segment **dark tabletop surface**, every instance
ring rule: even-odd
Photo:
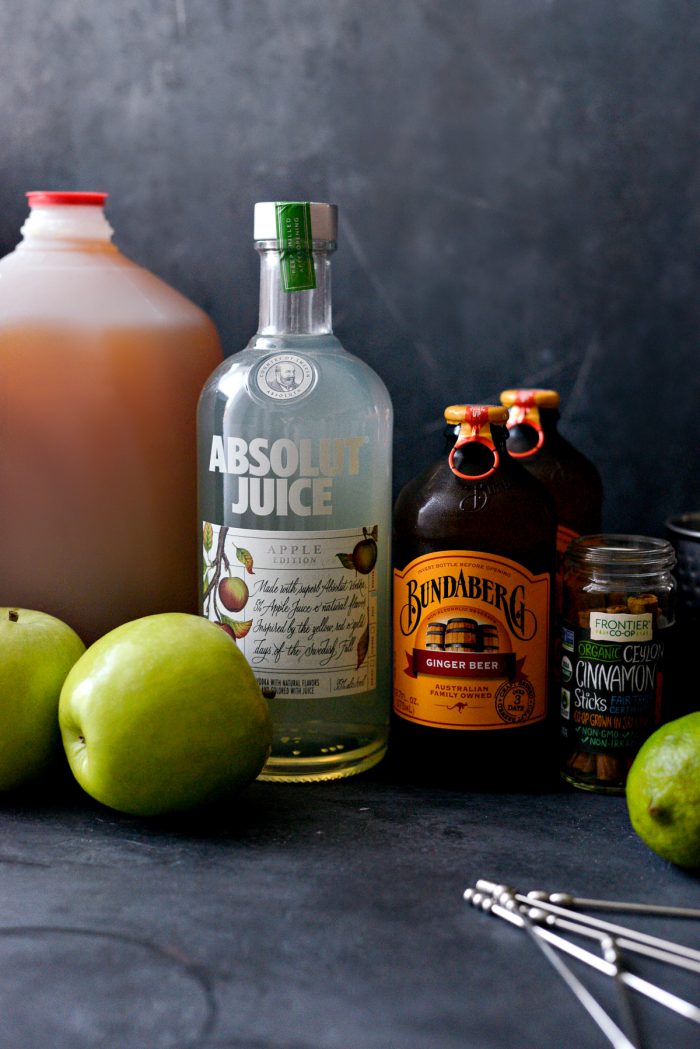
[[[152,822],[121,815],[92,802],[75,787],[4,799],[0,812],[0,1045],[5,1049],[501,1049],[604,1049],[609,1043],[526,934],[464,904],[462,892],[479,877],[596,897],[700,905],[700,879],[659,859],[639,840],[629,825],[624,798],[596,796],[562,787],[542,794],[484,794],[410,785],[382,765],[368,773],[338,782],[299,786],[255,782],[229,811],[203,819]],[[645,1048],[682,1049],[700,1044],[700,1027],[636,995],[634,1000]],[[637,957],[634,970],[700,1005],[700,976]],[[700,921],[634,917],[618,919],[700,948]],[[570,962],[592,992],[614,1013],[617,1002],[611,980]]]

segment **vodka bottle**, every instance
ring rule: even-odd
[[[236,640],[253,669],[270,706],[274,725],[273,750],[260,778],[281,781],[336,779],[376,765],[386,751],[389,711],[389,640],[392,406],[383,382],[369,366],[345,350],[332,331],[330,256],[336,245],[337,208],[326,203],[266,202],[255,205],[254,238],[261,260],[259,329],[246,348],[218,366],[203,389],[198,409],[199,503],[202,526],[201,613],[222,625]]]

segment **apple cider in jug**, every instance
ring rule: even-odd
[[[0,582],[2,603],[41,609],[67,621],[88,644],[123,621],[162,611],[197,612],[196,405],[203,382],[222,358],[218,335],[207,315],[183,296],[118,251],[103,209],[106,193],[28,193],[31,210],[18,247],[0,261]]]

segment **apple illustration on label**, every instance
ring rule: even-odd
[[[220,583],[218,590],[219,598],[222,603],[228,610],[237,612],[243,609],[248,600],[249,594],[249,590],[246,583],[242,578],[234,576],[224,578]]]
[[[365,538],[357,543],[353,549],[352,558],[353,564],[357,572],[364,574],[370,574],[376,563],[378,550],[376,541],[371,537],[365,535]]]
[[[109,807],[128,813],[147,816],[188,810],[230,797],[257,777],[270,752],[272,720],[251,668],[235,642],[215,624],[200,616],[183,613],[162,613],[127,622],[102,637],[88,649],[66,678],[60,697],[59,718],[65,751],[73,774],[86,792]]]
[[[65,622],[44,612],[28,609],[0,607],[0,790],[6,790],[19,786],[49,770],[55,758],[61,756],[61,741],[57,716],[60,691],[68,672],[85,650],[82,640]]]

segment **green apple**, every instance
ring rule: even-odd
[[[60,691],[67,674],[85,650],[83,642],[66,623],[46,613],[28,609],[0,607],[0,790],[7,790],[18,786],[48,771],[56,757],[61,755],[61,742],[57,716]]]
[[[215,624],[202,617],[183,613],[162,613],[137,619],[116,628],[91,645],[68,675],[60,695],[59,718],[65,751],[73,774],[84,790],[101,803],[123,812],[147,816],[183,811],[230,797],[256,778],[269,754],[271,743],[271,722],[268,708],[250,667],[236,643]]]

